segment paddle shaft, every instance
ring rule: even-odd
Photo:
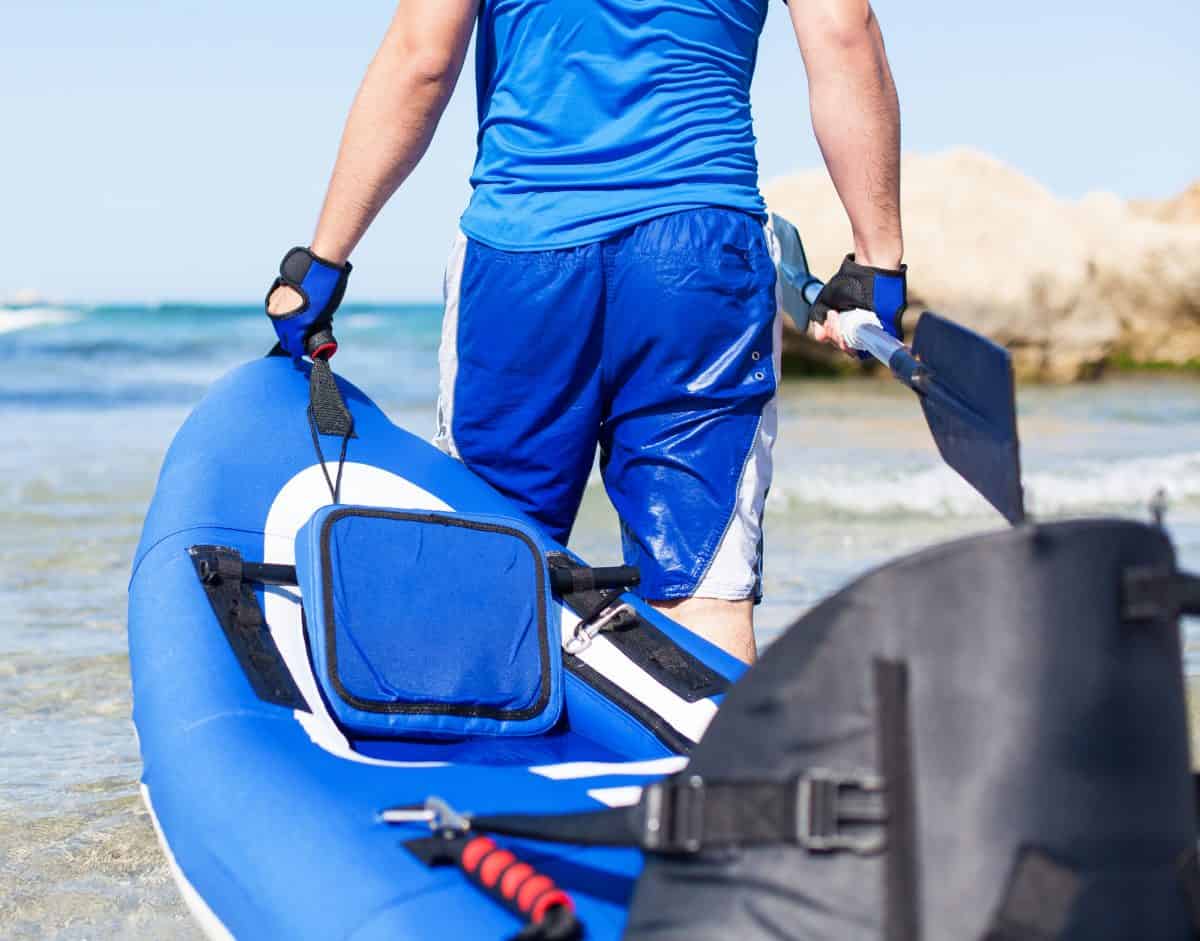
[[[899,380],[917,392],[924,392],[926,371],[905,345],[883,330],[874,314],[863,310],[841,313],[839,322],[843,329],[843,336],[851,348],[866,352],[888,367]],[[824,286],[822,282],[814,279],[804,286],[803,296],[811,306]]]
[[[867,311],[843,311],[839,316],[839,325],[848,347],[865,352],[889,368],[897,380],[927,400],[932,405],[985,433],[989,430],[987,421],[951,390],[945,387],[928,368],[916,358],[908,347],[885,331],[879,324],[876,315]],[[812,304],[823,285],[816,280],[805,287],[804,296]]]

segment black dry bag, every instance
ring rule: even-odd
[[[1197,885],[1196,833],[1177,604],[1170,599],[1178,580],[1172,547],[1160,529],[1131,522],[1096,520],[1033,525],[958,541],[894,562],[865,576],[800,619],[732,689],[682,775],[664,824],[669,853],[650,852],[633,901],[627,939],[879,939],[883,941],[1089,941],[1192,938]],[[749,833],[753,839],[706,841],[705,829]],[[771,828],[787,831],[774,843],[762,837]]]

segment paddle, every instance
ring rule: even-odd
[[[866,352],[890,368],[894,376],[917,394],[928,425],[942,458],[1011,523],[1017,526],[1025,517],[1016,422],[1014,382],[1010,355],[1005,349],[969,329],[930,312],[924,313],[917,324],[911,350],[884,331],[873,313],[852,310],[839,316],[840,331],[850,347]],[[809,270],[799,233],[789,221],[773,214],[772,223],[780,248],[780,286],[785,309],[804,330],[809,309],[824,285]]]

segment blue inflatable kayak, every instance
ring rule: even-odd
[[[310,408],[309,367],[269,357],[242,367],[218,382],[183,426],[167,454],[135,559],[130,587],[129,628],[135,719],[144,765],[143,792],[180,890],[207,934],[215,938],[508,938],[521,931],[531,910],[566,893],[589,939],[618,938],[643,858],[634,849],[564,846],[507,839],[502,845],[530,866],[515,871],[489,895],[458,866],[429,865],[409,844],[431,834],[420,813],[383,815],[390,808],[423,808],[432,796],[461,811],[486,814],[572,811],[633,804],[645,783],[680,769],[742,667],[737,661],[652,611],[629,591],[629,570],[588,569],[455,460],[394,425],[361,391],[337,380],[354,422],[350,435],[320,434]]]

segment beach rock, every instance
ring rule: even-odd
[[[1130,207],[1135,213],[1154,220],[1172,223],[1200,223],[1200,181],[1197,181],[1176,197],[1166,200],[1140,200],[1131,202]]]
[[[984,154],[965,149],[929,156],[907,155],[903,162],[903,205],[911,310],[934,309],[966,324],[1011,348],[1020,378],[1059,382],[1095,377],[1109,363],[1185,365],[1200,360],[1200,215],[1195,215],[1200,185],[1168,203],[1131,205],[1110,194],[1093,194],[1077,202],[1063,201],[1019,172]],[[767,182],[764,190],[770,209],[792,220],[802,232],[813,271],[822,277],[834,271],[851,244],[849,224],[824,169]],[[786,354],[815,364],[828,363],[828,354],[788,327]]]

